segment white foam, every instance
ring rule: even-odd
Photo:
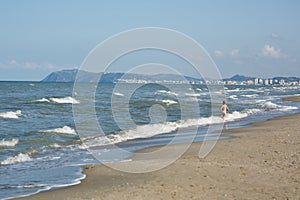
[[[158,90],[156,93],[156,94],[159,93],[170,95],[177,96],[178,94],[174,92],[170,91],[162,90]]]
[[[237,97],[237,95],[231,95],[227,97],[234,100],[235,100],[239,99]]]
[[[199,97],[201,95],[197,93],[186,93],[185,96],[190,97]]]
[[[235,111],[231,113],[228,113],[226,117],[225,116],[225,121],[233,121],[235,120],[244,118],[248,116],[248,113],[246,112],[242,113],[242,112]]]
[[[268,109],[278,110],[283,111],[293,110],[298,109],[298,107],[292,106],[287,106],[279,105],[269,101],[268,101],[264,103],[263,106],[264,107]]]
[[[20,115],[21,116],[22,115],[21,110],[18,110],[14,112],[10,111],[11,112],[4,112],[0,113],[0,118],[14,119],[18,119]]]
[[[264,105],[264,107],[272,109],[275,109],[279,107],[280,106],[276,104],[268,101],[269,102],[265,102]]]
[[[117,96],[124,96],[124,94],[116,92],[112,93]]]
[[[226,92],[239,92],[241,90],[238,88],[230,90],[227,89]]]
[[[79,104],[80,102],[74,98],[69,96],[68,97],[56,98],[57,97],[44,98],[35,100],[35,102],[41,102],[39,103],[46,102],[46,103],[50,102],[62,104]]]
[[[163,104],[170,105],[177,104],[177,102],[173,100],[160,100],[160,102],[165,103]]]
[[[266,102],[268,100],[261,99],[260,100],[256,100],[257,103]]]
[[[20,153],[16,156],[7,158],[6,160],[0,162],[1,165],[7,165],[16,163],[25,162],[31,161],[31,157],[30,159],[29,155],[21,153]]]
[[[58,145],[60,144],[54,143],[48,146],[51,148],[60,148],[62,146]]]
[[[117,133],[93,138],[86,139],[84,143],[81,148],[87,148],[95,146],[101,146],[110,145],[135,139],[146,138],[152,137],[156,135],[174,132],[181,128],[186,128],[196,126],[204,126],[223,123],[225,121],[233,121],[244,118],[248,116],[253,113],[258,112],[258,110],[252,109],[253,110],[248,110],[244,112],[239,112],[235,111],[227,115],[224,120],[221,116],[216,116],[206,117],[195,119],[180,120],[175,122],[168,122],[153,124],[149,124],[138,126],[134,128],[126,130],[121,131]]]
[[[68,96],[69,97],[57,98],[49,98],[49,101],[62,104],[79,104],[80,102],[72,97]]]
[[[43,98],[41,99],[35,100],[35,102],[49,102],[51,101],[45,98]]]
[[[241,96],[249,98],[254,98],[258,96],[258,94],[250,94],[252,95],[248,94],[250,95],[241,95]]]
[[[17,145],[19,141],[19,140],[14,138],[11,140],[6,140],[2,139],[0,142],[0,147],[13,147]]]
[[[68,126],[64,126],[62,127],[53,129],[45,130],[41,130],[38,132],[46,132],[50,133],[49,132],[53,133],[64,134],[70,134],[75,135],[77,134],[75,130]]]

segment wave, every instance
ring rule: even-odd
[[[165,90],[159,90],[155,93],[158,94],[160,93],[169,95],[173,96],[177,96],[178,94],[174,92]]]
[[[167,105],[167,106],[179,103],[177,102],[176,101],[167,99],[168,100],[156,100],[159,101]]]
[[[0,162],[1,165],[6,165],[18,163],[22,162],[26,162],[31,161],[31,157],[30,159],[29,155],[21,153],[20,153],[16,156],[7,158],[6,160]]]
[[[68,134],[75,135],[77,134],[75,130],[68,126],[64,126],[62,127],[53,129],[45,130],[40,130],[39,132],[55,133],[62,134]]]
[[[36,100],[34,101],[37,102],[52,102],[62,104],[79,104],[80,102],[74,98],[69,96],[68,97],[56,98],[57,97],[44,98]]]
[[[254,98],[258,96],[258,94],[250,94],[248,95],[241,95],[241,96],[249,98]]]
[[[35,102],[49,102],[51,101],[45,98],[43,98],[41,99],[35,100]]]
[[[6,140],[2,139],[0,142],[0,147],[13,147],[17,145],[19,141],[19,140],[14,138],[11,140]]]
[[[58,148],[62,147],[62,146],[56,143],[52,143],[54,144],[50,144],[49,147],[50,148]]]
[[[162,123],[141,125],[131,129],[121,131],[117,133],[104,136],[101,136],[93,138],[86,138],[82,144],[81,148],[85,148],[99,146],[103,146],[115,144],[123,142],[130,140],[154,137],[152,136],[163,134],[174,132],[181,128],[186,128],[198,126],[205,126],[215,124],[222,124],[220,123],[235,121],[247,117],[252,114],[262,111],[257,109],[250,109],[242,112],[235,111],[227,115],[224,120],[221,116],[216,116],[206,117],[194,119],[181,120],[173,122],[166,122]]]
[[[225,89],[225,91],[230,93],[231,92],[235,93],[238,92],[257,92],[255,93],[260,92],[258,93],[264,92],[268,89],[264,88],[260,88],[254,89],[250,88],[246,89],[234,88],[236,89]]]
[[[227,97],[234,100],[236,100],[238,99],[237,95],[231,95]]]
[[[200,95],[201,94],[193,93],[186,93],[185,96],[190,97],[199,97]]]
[[[14,119],[18,119],[20,115],[21,116],[22,115],[21,110],[18,110],[14,112],[12,111],[8,112],[4,112],[0,113],[0,118]]]
[[[269,101],[265,101],[267,102],[264,102],[263,107],[264,107],[271,110],[277,110],[282,111],[293,110],[298,109],[298,107],[292,106],[287,106],[279,105]]]
[[[116,92],[112,93],[116,96],[124,96],[124,94]]]

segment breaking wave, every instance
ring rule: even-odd
[[[20,153],[16,156],[7,158],[6,160],[0,162],[1,165],[6,165],[18,163],[31,161],[31,157],[30,159],[29,155],[21,153]]]
[[[156,101],[162,102],[162,103],[167,105],[167,106],[179,103],[177,101],[166,99],[168,100],[158,100]]]
[[[116,96],[124,96],[124,94],[117,92],[112,93]]]
[[[174,92],[165,90],[159,90],[155,93],[158,94],[164,94],[168,95],[177,96],[178,94]]]
[[[292,110],[298,109],[297,107],[291,106],[287,106],[279,105],[269,101],[265,102],[264,101],[263,107],[267,108],[268,109],[283,111]]]
[[[0,118],[13,119],[18,119],[20,115],[21,116],[22,115],[21,110],[18,110],[14,112],[13,111],[7,112],[1,112],[0,114]]]
[[[2,139],[0,142],[0,147],[13,147],[17,145],[19,141],[19,140],[14,138],[11,140],[6,140]]]
[[[62,104],[79,104],[80,102],[74,98],[69,96],[68,97],[56,98],[57,97],[45,98],[39,99],[34,102],[50,102]]]
[[[201,95],[197,93],[186,93],[185,96],[190,97],[199,97]]]
[[[62,127],[53,129],[45,130],[40,130],[39,132],[55,133],[62,134],[68,134],[75,135],[77,134],[75,130],[68,126],[64,126]]]
[[[117,133],[104,136],[101,136],[93,138],[86,138],[82,148],[85,147],[103,146],[115,144],[131,140],[144,138],[148,138],[152,137],[156,135],[169,133],[174,132],[181,128],[185,128],[199,126],[205,126],[215,124],[219,124],[225,122],[229,122],[241,119],[258,112],[262,111],[258,109],[250,109],[242,112],[235,111],[231,113],[228,113],[227,117],[224,119],[220,116],[216,116],[206,117],[195,119],[180,120],[175,122],[166,122],[162,123],[141,125],[131,129],[121,131]]]

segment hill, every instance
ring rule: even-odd
[[[77,81],[82,82],[96,82],[101,75],[101,80],[100,78],[99,82],[106,83],[110,83],[122,81],[124,82],[132,80],[158,81],[181,81],[185,79],[190,82],[196,82],[203,81],[203,79],[199,79],[187,76],[181,77],[183,76],[172,74],[159,74],[153,75],[126,73],[107,73],[103,74],[102,72],[100,73],[96,73],[83,71],[81,70],[74,69],[70,70],[64,70],[53,72],[43,79],[41,82],[75,82],[76,78],[78,74]]]

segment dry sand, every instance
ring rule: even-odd
[[[120,172],[107,167],[103,165],[92,166],[86,167],[87,178],[83,180],[81,184],[66,188],[43,192],[39,194],[24,198],[25,199],[106,199],[114,199],[118,200],[125,199],[218,199],[300,199],[300,114],[295,114],[290,116],[280,117],[264,122],[255,123],[249,128],[227,130],[225,131],[236,137],[233,139],[218,141],[214,149],[204,159],[199,159],[198,154],[201,143],[193,143],[187,152],[179,159],[174,163],[169,166],[158,171],[142,174],[132,174]],[[300,97],[285,99],[291,101],[300,101]],[[169,148],[177,148],[181,145],[174,145]],[[156,148],[144,150],[151,151]]]

